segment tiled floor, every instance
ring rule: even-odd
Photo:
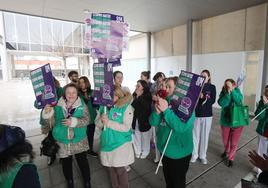
[[[43,188],[61,188],[65,187],[65,183],[60,165],[58,161],[49,168],[46,163],[46,157],[39,156],[39,151],[40,143],[43,137],[40,132],[38,121],[40,112],[33,107],[34,96],[32,87],[29,81],[13,81],[8,83],[0,82],[1,91],[0,96],[1,100],[0,115],[0,122],[23,127],[27,131],[27,136],[33,145],[36,152],[35,164],[37,164],[41,182]],[[227,168],[224,164],[220,157],[223,150],[219,125],[218,123],[219,111],[215,109],[215,113],[209,141],[208,154],[207,152],[208,164],[204,165],[198,162],[191,164],[187,176],[188,187],[195,188],[215,188],[219,187],[226,188],[231,188],[235,186],[239,183],[240,179],[244,177],[254,168],[249,164],[247,154],[250,149],[255,149],[257,142],[255,130],[256,122],[249,127],[245,128],[239,143],[239,147],[233,168]],[[129,173],[129,178],[130,188],[144,188],[148,187],[155,188],[165,188],[165,183],[162,171],[162,167],[156,176],[154,172],[157,165],[153,163],[154,151],[152,151],[147,159],[137,159],[131,167],[132,169]],[[88,160],[90,164],[92,185],[93,188],[109,188],[110,184],[109,177],[105,168],[100,163],[98,159],[88,156]],[[75,184],[77,188],[82,187],[81,176],[76,163],[74,161],[74,170]],[[98,149],[98,140],[96,136],[95,148]]]

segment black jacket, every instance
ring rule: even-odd
[[[205,97],[206,98],[200,99],[199,99],[195,110],[196,116],[197,117],[212,117],[213,115],[212,111],[212,107],[215,102],[216,98],[216,88],[213,84],[207,83],[206,83],[203,88],[202,92]]]
[[[145,93],[138,97],[137,98],[133,93],[134,99],[132,103],[133,108],[135,109],[134,114],[132,125],[132,128],[135,129],[136,122],[138,119],[139,129],[141,132],[145,132],[149,130],[151,127],[151,125],[149,123],[149,117],[151,113],[151,111],[152,97],[150,93]]]

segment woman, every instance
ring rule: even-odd
[[[122,86],[123,78],[123,73],[120,71],[115,71],[113,74],[114,81],[114,85],[121,87],[125,92],[130,92],[130,89],[128,87],[124,86]]]
[[[207,70],[202,70],[201,75],[205,77],[205,83],[202,91],[199,98],[196,109],[195,108],[196,117],[195,124],[194,122],[193,137],[194,148],[193,150],[191,162],[194,163],[199,158],[202,164],[207,164],[206,152],[207,152],[209,136],[210,131],[212,122],[212,107],[215,102],[216,98],[216,87],[212,84],[211,83],[211,79],[210,72]]]
[[[58,153],[61,160],[62,167],[64,175],[68,185],[68,188],[72,188],[74,185],[73,179],[72,160],[72,156],[74,155],[80,169],[83,179],[84,183],[84,187],[91,187],[90,182],[90,171],[86,153],[89,149],[86,131],[87,131],[87,126],[89,123],[89,116],[87,107],[84,102],[78,95],[78,89],[76,84],[70,83],[65,86],[63,95],[58,102],[58,104],[54,108],[49,105],[45,107],[42,113],[42,117],[44,120],[44,126],[54,125],[52,132],[53,136],[57,142],[60,147]]]
[[[135,92],[133,94],[134,99],[132,103],[132,105],[134,109],[134,116],[132,124],[132,128],[135,130],[134,133],[134,147],[135,153],[137,158],[140,158],[145,159],[148,155],[150,152],[150,146],[151,130],[150,132],[151,127],[148,120],[151,112],[152,97],[149,88],[148,84],[143,80],[138,80],[137,83]]]
[[[165,74],[161,72],[157,72],[154,76],[153,78],[154,82],[151,87],[150,90],[150,91],[152,94],[156,94],[157,92],[160,88],[161,82],[162,84],[164,77],[165,79]]]
[[[160,88],[157,92],[155,96],[154,94],[152,97],[153,102],[157,102],[159,96],[160,97],[164,99],[166,99],[167,95],[168,95],[167,92],[167,78],[164,78],[161,83],[159,87]],[[152,127],[152,138],[155,150],[155,157],[154,162],[157,163],[159,162],[160,158],[160,153],[158,149],[157,148],[157,144],[156,131],[157,127]]]
[[[150,71],[145,71],[141,72],[141,74],[140,79],[146,81],[147,85],[148,83],[149,88],[151,88],[152,84],[150,81]]]
[[[63,93],[63,88],[61,86],[59,81],[53,76],[53,78],[56,90],[57,100],[58,100],[62,97]],[[42,133],[45,134],[51,134],[52,128],[53,127],[46,127],[42,126]],[[54,156],[47,157],[47,162],[48,166],[51,166],[54,162],[56,158],[56,155]],[[38,109],[41,109],[41,106],[40,108],[35,100],[34,106]],[[41,117],[40,122],[41,126],[43,124],[42,119]],[[50,130],[44,130],[44,128],[48,128]]]
[[[102,130],[100,138],[100,157],[102,165],[108,168],[110,175],[112,186],[114,188],[128,188],[128,175],[125,166],[129,165],[134,163],[134,154],[132,146],[132,134],[131,127],[133,116],[133,109],[130,104],[132,100],[131,94],[122,90],[119,86],[115,86],[114,93],[114,104],[111,108],[106,110],[105,107],[101,106],[95,122],[98,128]]]
[[[92,102],[92,94],[93,90],[91,90],[91,85],[87,77],[85,76],[83,76],[79,78],[79,95],[84,101],[88,108],[89,113],[91,118],[90,119],[89,125],[87,127],[87,133],[89,146],[90,150],[89,148],[88,154],[89,154],[94,157],[97,157],[98,155],[97,153],[93,151],[94,134],[95,130],[95,123],[94,123],[96,116],[96,109],[93,107]]]
[[[268,84],[265,88],[264,94],[261,98],[258,104],[257,108],[255,112],[255,116],[259,115],[258,116],[256,119],[259,121],[258,124],[256,131],[258,134],[258,143],[257,152],[261,157],[263,154],[268,155],[268,108],[267,110],[268,104]],[[260,168],[259,170],[258,168],[258,174],[262,173],[261,172]]]
[[[3,188],[39,188],[41,187],[37,170],[36,166],[32,163],[34,157],[33,148],[31,144],[25,139],[25,133],[20,127],[11,126],[0,124],[0,187]]]
[[[236,85],[235,81],[232,79],[228,79],[224,81],[224,85],[221,92],[218,100],[218,104],[222,107],[220,120],[222,136],[224,147],[224,151],[222,155],[221,156],[222,158],[227,159],[225,164],[229,167],[232,167],[240,137],[243,130],[243,126],[238,127],[233,129],[231,120],[232,114],[231,108],[235,105],[242,105],[243,101],[243,96],[240,90]]]
[[[167,89],[168,95],[167,100],[160,97],[158,97],[158,100],[155,104],[155,109],[152,113],[149,120],[150,124],[157,127],[157,147],[161,153],[163,152],[167,139],[171,130],[173,130],[173,134],[172,134],[164,155],[162,163],[163,163],[163,170],[167,188],[182,188],[186,186],[186,174],[188,170],[192,152],[193,150],[193,144],[192,133],[193,125],[195,117],[194,112],[189,120],[185,123],[181,121],[169,107],[170,99],[174,92],[175,88],[175,79],[170,77],[167,81]]]

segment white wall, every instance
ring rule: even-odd
[[[142,71],[146,71],[148,70],[147,63],[147,59],[131,59],[127,60],[121,60],[121,66],[117,67],[116,68],[115,66],[113,71],[120,70],[124,75],[123,82],[122,86],[127,86],[130,90],[132,92],[135,90],[136,82],[137,81],[140,79],[140,75]]]
[[[212,79],[212,83],[216,86],[217,92],[217,99],[220,92],[224,82],[227,78],[231,78],[236,81],[240,73],[244,66],[246,59],[245,61],[246,52],[241,52],[216,53],[207,54],[193,55],[193,72],[198,74],[204,69],[208,69],[211,73]],[[186,56],[172,56],[170,57],[166,57],[156,58],[152,59],[152,75],[159,71],[165,73],[167,77],[172,76],[178,76],[181,70],[186,70]],[[256,84],[260,83],[261,76],[260,74],[256,76]],[[261,60],[260,58],[259,67],[259,73],[261,73],[261,68],[262,67]],[[263,52],[260,50],[260,57],[263,56]],[[242,85],[241,90],[243,93],[243,87],[247,87]],[[215,103],[215,107],[218,107],[217,103]],[[257,95],[257,101],[259,98],[258,93]],[[258,87],[257,91],[260,91],[260,88]],[[247,74],[251,74],[248,71]]]
[[[163,72],[166,76],[167,77],[173,76],[177,76],[180,74],[181,70],[185,70],[186,68],[186,56],[171,56],[169,57],[164,57],[156,58],[152,58],[151,63],[151,77],[153,77],[155,73],[159,72]]]

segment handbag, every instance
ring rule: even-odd
[[[50,157],[54,157],[58,151],[59,147],[59,146],[56,142],[56,141],[53,136],[52,134],[52,130],[51,130],[41,143],[40,152],[40,156],[43,155]]]
[[[249,124],[249,110],[248,106],[244,105],[238,105],[234,104],[231,109],[231,124],[233,128],[244,126],[248,126]]]

